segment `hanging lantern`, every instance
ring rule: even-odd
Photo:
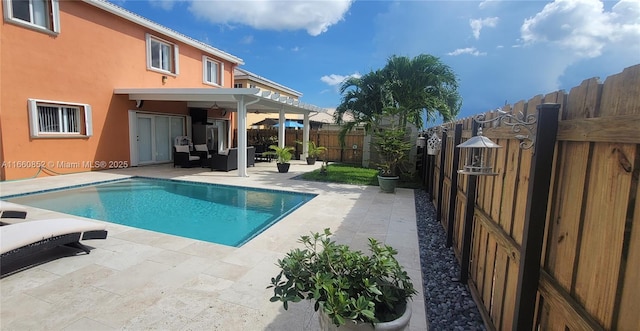
[[[493,168],[492,149],[501,148],[501,146],[495,143],[488,138],[482,135],[482,128],[480,127],[477,135],[472,137],[468,140],[456,147],[469,149],[467,156],[467,163],[464,165],[463,170],[458,170],[459,174],[483,176],[494,176],[498,174]]]
[[[416,146],[420,148],[424,148],[426,145],[426,138],[422,136],[417,137]]]
[[[441,144],[441,140],[435,133],[428,139],[427,144],[427,154],[430,155],[437,155],[439,149],[440,149]]]

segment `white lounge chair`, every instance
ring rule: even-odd
[[[12,203],[4,201],[0,201],[0,218],[6,218],[25,219],[27,212],[25,208],[19,205]]]
[[[0,264],[7,265],[33,254],[42,252],[58,246],[64,245],[82,250],[88,254],[91,251],[85,246],[80,243],[80,240],[95,239],[106,239],[107,235],[104,224],[76,219],[67,218],[27,221],[0,226]]]

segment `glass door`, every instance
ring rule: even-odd
[[[145,164],[169,162],[173,159],[173,145],[176,137],[185,135],[185,117],[145,114],[137,114],[137,121],[138,163]]]
[[[173,143],[169,140],[171,139],[169,123],[169,117],[163,116],[156,116],[155,119],[155,162],[167,162],[171,160],[172,154],[172,147]]]
[[[138,115],[137,120],[137,135],[138,153],[139,163],[148,163],[153,161],[152,131],[152,122],[153,118],[149,116],[144,116]]]

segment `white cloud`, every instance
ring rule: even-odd
[[[300,51],[300,47],[296,46],[292,48],[291,51],[296,52]]]
[[[473,56],[483,56],[487,54],[486,52],[482,52],[478,51],[475,47],[469,47],[467,48],[463,48],[457,49],[452,52],[447,53],[447,55],[454,56],[456,56],[464,54],[469,54]]]
[[[523,42],[527,45],[546,42],[557,44],[562,48],[574,52],[578,57],[591,58],[600,56],[605,48],[612,45],[627,46],[638,48],[640,37],[640,2],[636,0],[621,0],[608,12],[604,10],[603,2],[596,0],[557,0],[552,3],[547,4],[542,10],[534,16],[525,20],[521,28],[521,35]]]
[[[482,0],[478,6],[478,7],[482,9],[496,3],[501,0],[484,0],[483,2]]]
[[[473,34],[476,40],[480,38],[480,32],[483,27],[495,27],[500,19],[497,17],[488,17],[490,18],[478,19],[471,19],[470,18],[469,23],[472,29]]]
[[[181,1],[185,1],[183,0],[149,0],[152,6],[161,8],[168,11],[172,10],[175,3]]]
[[[320,79],[323,82],[331,86],[339,86],[346,79],[351,77],[360,78],[361,76],[357,71],[356,73],[349,75],[346,76],[334,74],[322,76]]]
[[[240,42],[242,44],[252,44],[254,40],[254,37],[252,35],[248,35],[244,37],[243,37]]]
[[[328,30],[330,26],[340,22],[352,4],[353,0],[295,1],[268,0],[256,1],[209,1],[191,0],[189,9],[196,17],[207,20],[216,24],[244,24],[257,29],[274,30],[293,30],[304,29],[312,36],[316,36]]]

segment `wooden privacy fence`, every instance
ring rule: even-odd
[[[353,131],[347,134],[345,138],[345,147],[341,147],[338,136],[338,131],[334,130],[310,130],[309,140],[314,142],[318,146],[323,146],[327,148],[327,151],[322,159],[326,158],[329,162],[341,162],[341,163],[362,165],[362,156],[364,140],[364,131]],[[259,144],[272,138],[273,143],[267,143],[267,146],[271,144],[277,144],[278,129],[252,129],[247,131],[248,144],[251,145]],[[303,146],[296,141],[303,141],[303,130],[285,129],[285,146],[295,147],[295,157],[298,158],[303,150]],[[234,132],[234,137],[237,137],[237,132]]]
[[[433,171],[425,174],[437,211],[437,217],[447,233],[448,245],[452,245],[461,265],[461,280],[467,282],[490,330],[640,330],[640,214],[639,183],[640,167],[640,64],[608,77],[602,84],[595,78],[586,80],[568,92],[558,91],[503,107],[514,114],[534,114],[538,120],[535,130],[537,141],[532,149],[521,149],[510,127],[496,121],[484,125],[483,134],[503,147],[492,155],[498,176],[467,176],[456,173],[466,162],[466,152],[454,147],[472,136],[475,121],[471,118],[445,124],[441,154],[430,158]],[[484,114],[488,120],[500,115],[495,111]]]

